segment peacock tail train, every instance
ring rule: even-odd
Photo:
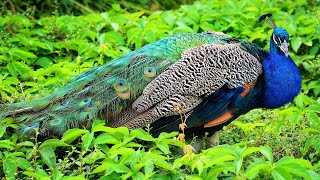
[[[94,119],[100,117],[107,119],[111,119],[117,117],[120,113],[130,106],[135,99],[140,96],[144,88],[149,82],[175,62],[180,59],[182,52],[189,48],[217,42],[221,43],[230,37],[226,35],[217,33],[203,33],[201,34],[183,34],[173,35],[149,45],[147,45],[136,51],[131,52],[121,57],[115,59],[106,64],[87,71],[72,78],[66,86],[56,90],[48,96],[35,100],[21,102],[12,104],[0,105],[0,117],[13,116],[19,122],[23,122],[26,126],[21,130],[21,134],[33,133],[33,128],[39,127],[41,135],[50,135],[55,134],[59,135],[68,129],[74,127],[86,126]]]

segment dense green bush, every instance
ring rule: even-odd
[[[102,177],[101,179],[113,178],[152,179],[185,179],[211,179],[232,177],[246,179],[289,179],[300,177],[307,179],[320,179],[320,122],[319,118],[320,110],[320,55],[320,7],[317,1],[297,0],[269,1],[262,4],[260,0],[242,1],[231,0],[227,1],[207,1],[203,0],[192,5],[185,5],[177,10],[147,12],[141,11],[130,13],[119,5],[113,5],[110,11],[102,13],[93,13],[83,16],[60,16],[58,11],[51,16],[35,19],[29,10],[24,15],[7,12],[0,20],[1,39],[0,44],[0,91],[2,102],[14,102],[46,95],[56,88],[65,84],[69,78],[86,70],[105,63],[114,58],[174,33],[202,32],[208,30],[221,31],[234,37],[247,39],[267,49],[271,30],[269,26],[257,24],[257,18],[264,13],[273,13],[276,24],[287,29],[290,35],[290,55],[295,61],[303,74],[302,92],[293,103],[283,108],[271,111],[259,109],[239,118],[220,133],[222,145],[194,154],[189,145],[185,145],[176,139],[177,133],[164,133],[155,139],[142,129],[130,131],[124,127],[114,129],[103,126],[100,121],[96,121],[91,130],[74,129],[66,132],[62,138],[43,141],[37,138],[22,141],[14,131],[20,127],[11,119],[0,120],[0,177],[23,179],[33,177],[37,179],[67,179],[74,175],[79,179]],[[178,148],[183,147],[186,155],[179,155]]]

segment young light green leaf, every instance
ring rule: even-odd
[[[94,133],[92,132],[90,133],[88,132],[82,137],[83,141],[83,147],[85,151],[89,151],[88,150],[94,138]]]
[[[72,143],[73,141],[83,134],[87,133],[88,132],[90,131],[82,129],[75,128],[74,129],[70,129],[65,132],[62,137],[61,141],[63,141],[68,144]]]
[[[272,149],[268,146],[265,146],[261,147],[260,151],[269,161],[273,162],[273,156]]]

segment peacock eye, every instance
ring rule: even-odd
[[[90,100],[86,99],[85,98],[84,102],[88,102]]]
[[[123,92],[129,89],[129,84],[125,81],[127,80],[121,79],[123,80],[119,80],[114,83],[114,87],[117,92]]]
[[[145,77],[150,78],[154,78],[156,75],[156,69],[152,67],[147,67],[144,69],[144,73]]]

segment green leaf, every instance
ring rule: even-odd
[[[172,167],[173,166],[164,160],[156,158],[157,159],[152,159],[153,164],[164,169],[172,172],[176,172],[176,170]]]
[[[90,174],[94,174],[99,173],[105,171],[112,165],[115,163],[113,161],[109,159],[105,159],[100,166],[96,167]]]
[[[33,167],[29,161],[23,158],[18,157],[16,158],[17,166],[24,170],[31,170]]]
[[[145,170],[145,174],[149,174],[153,172],[154,170],[154,163],[153,165],[152,161],[148,161],[145,165],[144,170]]]
[[[54,169],[56,166],[56,156],[53,149],[49,147],[45,147],[43,148],[42,148],[39,150],[42,158],[48,166],[49,168]]]
[[[50,58],[44,57],[40,57],[35,63],[35,65],[38,65],[44,68],[45,68],[49,67],[52,63],[52,60]]]
[[[7,64],[7,68],[11,75],[15,77],[18,77],[16,76],[20,75],[24,77],[27,77],[29,73],[29,71],[31,71],[30,67],[27,65],[21,62],[14,62]]]
[[[301,166],[302,167],[308,168],[312,168],[312,166],[310,162],[306,160],[302,159],[296,159],[292,157],[288,156],[286,156],[282,158],[277,162],[274,164],[277,166],[285,166],[287,164],[297,164]]]
[[[126,156],[130,156],[135,152],[134,149],[130,148],[121,147],[119,148],[108,152],[111,154],[114,154]]]
[[[170,152],[169,146],[168,145],[165,140],[163,140],[157,143],[157,147],[163,152],[166,154],[169,154]]]
[[[88,150],[94,138],[94,133],[92,132],[90,133],[88,132],[82,137],[83,141],[83,147],[85,151],[89,151]]]
[[[244,175],[245,178],[252,179],[256,178],[256,176],[261,172],[259,171],[271,172],[271,167],[268,163],[264,162],[258,162],[250,164],[246,171]]]
[[[260,150],[260,151],[269,161],[273,162],[273,156],[272,149],[268,146],[263,146]]]
[[[110,167],[115,171],[118,173],[125,173],[132,172],[130,168],[129,170],[129,168],[122,164],[112,164]]]
[[[76,176],[66,176],[61,179],[62,180],[88,180],[85,178],[85,174],[83,172],[83,174]]]
[[[23,141],[25,142],[18,143],[17,146],[21,146],[19,147],[23,146],[27,146],[31,147],[35,146],[33,142],[29,141]]]
[[[255,152],[260,151],[261,148],[259,147],[248,147],[250,148],[246,148],[242,153],[242,156],[243,158],[249,155],[250,155]]]
[[[60,169],[54,169],[52,175],[52,179],[55,180],[61,180],[61,179],[64,175],[58,170]]]
[[[286,180],[293,179],[291,175],[289,175],[291,174],[281,168],[275,168],[272,172],[272,174],[271,172],[273,178],[276,180]]]
[[[91,164],[100,159],[105,159],[107,156],[99,150],[97,150],[87,155],[83,158],[85,163],[90,164]]]
[[[153,141],[154,139],[149,133],[140,128],[136,129],[135,129],[130,132],[130,136],[133,136],[139,139],[146,141]]]
[[[82,129],[74,128],[74,129],[70,129],[65,132],[62,137],[61,141],[63,141],[67,143],[68,144],[72,143],[73,141],[83,134],[87,133],[88,132],[90,131]]]
[[[3,136],[6,131],[6,127],[4,126],[0,126],[0,138]],[[1,124],[0,123],[0,125],[1,125]]]
[[[69,145],[61,140],[57,139],[49,139],[45,141],[39,146],[39,150],[40,149],[47,147],[53,148],[60,147],[64,147],[69,146]]]
[[[317,173],[313,171],[309,170],[306,172],[308,172],[311,178],[315,180],[316,179],[320,179],[320,174]]]
[[[17,168],[16,159],[14,158],[8,158],[4,160],[3,165],[3,171],[7,179],[15,179],[15,175],[17,172]]]
[[[10,149],[8,150],[13,150],[14,149],[13,145],[14,147],[14,143],[9,140],[0,140],[0,149],[3,148]]]
[[[129,133],[129,129],[127,127],[123,127],[113,128],[105,126],[101,124],[98,125],[92,128],[92,132],[97,132],[101,131],[113,134],[119,133],[125,135],[127,135],[128,137]]]
[[[302,43],[302,41],[301,37],[292,37],[291,40],[291,45],[294,51],[297,52]]]
[[[226,154],[220,154],[218,155],[217,155],[209,159],[208,158],[208,162],[206,162],[206,164],[205,168],[213,167],[215,165],[219,164],[223,164],[227,161],[232,161],[237,159],[234,155]]]
[[[16,48],[12,48],[9,52],[11,54],[16,57],[21,58],[19,59],[25,60],[35,58],[36,58],[38,57],[34,54],[30,52],[26,51]]]
[[[29,171],[24,171],[23,174],[28,176],[33,177],[39,180],[50,180],[50,177],[48,175],[44,175],[37,173]]]
[[[121,142],[115,138],[115,137],[108,134],[103,134],[99,135],[94,141],[95,146],[96,145],[101,144],[118,144]]]

